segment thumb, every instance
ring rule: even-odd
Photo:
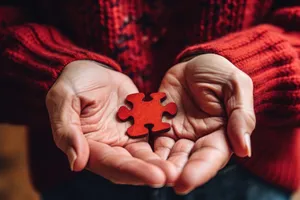
[[[55,143],[67,156],[69,161],[71,171],[79,171],[83,170],[86,166],[88,161],[89,155],[89,147],[86,139],[83,134],[81,129],[80,116],[81,107],[80,106],[80,99],[66,91],[64,92],[58,86],[54,86],[47,94],[46,103],[48,111],[52,129],[53,136]]]
[[[242,71],[238,70],[233,76],[231,80],[227,86],[225,90],[225,105],[228,116],[227,132],[230,143],[233,151],[237,156],[242,157],[246,156],[251,157],[251,142],[250,137],[255,127],[256,122],[254,110],[253,105],[253,84],[251,78]]]

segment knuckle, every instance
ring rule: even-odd
[[[53,88],[51,88],[48,92],[46,96],[46,106],[49,107],[53,102],[53,98],[54,100],[57,95],[57,90],[56,90]]]
[[[56,145],[56,146],[61,147],[62,145],[62,141],[64,140],[65,136],[64,131],[63,131],[59,128],[54,129],[53,127],[52,132],[54,141]]]
[[[55,113],[56,115],[60,113],[57,113],[58,112],[62,112],[62,107],[65,105],[71,104],[75,102],[72,100],[76,99],[76,95],[74,93],[66,92],[66,91],[54,88],[47,93],[45,101],[49,114],[54,114],[55,111],[56,113]]]
[[[251,110],[243,108],[242,111],[244,117],[245,115],[245,118],[244,118],[248,126],[251,130],[249,131],[253,131],[255,129],[256,123],[256,117],[253,109],[249,109]]]
[[[69,84],[65,84],[62,82],[57,82],[52,86],[46,95],[45,102],[47,107],[50,106],[58,100],[60,99],[69,100],[73,98],[74,98],[75,94],[70,88],[68,85]]]
[[[58,126],[55,130],[54,128],[52,132],[53,134],[53,139],[57,147],[63,151],[64,153],[68,148],[68,147],[72,146],[72,134],[70,134],[70,130],[67,128],[63,128]]]
[[[253,82],[250,76],[249,76],[245,73],[243,72],[241,76],[242,80],[246,85],[247,83],[247,86],[252,88],[253,90]]]
[[[242,71],[238,69],[236,70],[235,70],[231,73],[230,73],[227,84],[231,86],[231,88],[247,88],[249,92],[250,91],[253,91],[254,86],[251,77]]]
[[[249,81],[249,79],[251,80],[249,76],[247,74],[240,70],[236,68],[237,69],[232,70],[232,71],[229,76],[229,79],[233,81]]]
[[[256,117],[254,113],[255,112],[250,112],[248,116],[249,116],[248,120],[248,124],[249,123],[251,128],[254,130],[256,126]]]
[[[254,88],[253,87],[253,82],[250,76],[249,76],[245,73],[241,71],[240,72],[240,73],[236,75],[239,79],[241,83],[242,84],[248,87]]]

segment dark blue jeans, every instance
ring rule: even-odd
[[[179,196],[175,194],[171,188],[154,189],[147,187],[139,187],[123,185],[117,185],[113,184],[99,176],[93,174],[87,171],[81,172],[72,180],[46,193],[42,194],[42,199],[45,200],[121,200],[289,200],[290,194],[280,189],[270,185],[259,179],[240,167],[234,164],[230,164],[218,173],[216,177],[203,186],[199,187],[189,194],[185,196]]]

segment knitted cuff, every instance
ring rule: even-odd
[[[37,24],[28,24],[20,26],[16,26],[8,29],[0,35],[1,47],[0,46],[1,60],[1,64],[5,67],[4,71],[9,76],[14,76],[13,78],[32,86],[45,92],[50,88],[66,65],[71,62],[77,60],[91,60],[110,67],[118,71],[122,71],[120,67],[116,62],[109,58],[90,51],[85,49],[80,48],[75,45],[69,40],[60,34],[55,28]]]
[[[286,124],[297,124],[300,120],[300,73],[299,60],[296,47],[292,46],[287,38],[282,34],[282,30],[276,27],[268,25],[262,25],[245,31],[232,34],[213,41],[202,44],[195,45],[187,48],[177,57],[176,62],[180,62],[191,56],[207,53],[214,53],[222,56],[226,58],[252,78],[254,85],[254,105],[258,123],[263,122],[264,125],[279,126]]]

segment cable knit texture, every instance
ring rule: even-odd
[[[173,64],[191,56],[206,53],[215,53],[225,57],[251,77],[254,83],[254,104],[258,124],[252,138],[253,154],[252,159],[239,159],[239,162],[255,174],[274,184],[293,190],[300,186],[300,158],[299,154],[300,136],[300,107],[300,2],[293,0],[286,1],[264,0],[198,0],[182,1],[160,0],[135,0],[131,1],[119,0],[106,1],[82,0],[67,1],[51,0],[31,0],[33,4],[15,0],[13,5],[0,5],[0,91],[3,96],[0,100],[1,121],[28,124],[31,131],[30,138],[31,168],[34,185],[41,191],[58,183],[70,175],[65,157],[55,146],[48,130],[47,112],[44,103],[45,95],[66,65],[75,60],[93,60],[109,66],[130,76],[141,91],[148,92],[156,90],[164,74]]]

